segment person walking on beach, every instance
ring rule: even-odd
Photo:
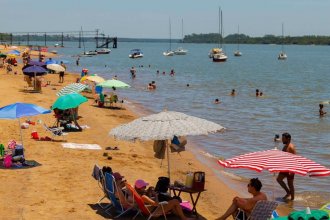
[[[79,66],[80,58],[79,56],[76,61],[76,65]]]
[[[63,83],[64,81],[64,73],[66,72],[62,71],[59,73],[59,83]],[[60,65],[66,70],[67,67],[66,66],[63,62],[62,60],[60,63]]]
[[[294,200],[294,183],[293,185],[294,179],[294,173],[286,172],[280,172],[277,178],[277,181],[280,185],[286,192],[286,195],[281,199],[287,200],[291,195],[291,200]],[[282,136],[282,142],[284,146],[283,147],[282,151],[294,154],[296,154],[296,150],[294,145],[291,142],[291,135],[288,133],[283,133]],[[286,177],[287,179],[288,187],[283,181]]]
[[[319,104],[319,113],[320,117],[323,117],[326,113],[323,109],[324,105],[323,104]]]
[[[215,220],[223,220],[227,219],[230,215],[232,215],[234,219],[243,219],[239,216],[244,214],[242,213],[238,213],[238,211],[239,207],[248,217],[252,211],[257,202],[261,200],[267,200],[267,198],[266,194],[260,191],[262,187],[262,185],[261,181],[257,178],[252,178],[247,186],[248,188],[248,192],[254,196],[251,198],[245,198],[235,197],[233,200],[231,205],[224,214],[220,217]],[[236,215],[239,214],[238,218],[235,218]]]

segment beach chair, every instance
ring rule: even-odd
[[[64,140],[66,135],[68,135],[68,133],[63,132],[64,128],[65,127],[55,127],[51,128],[49,127],[44,123],[43,125],[46,131],[51,133],[52,137],[52,139],[56,138],[57,137],[62,137],[63,141]]]
[[[137,214],[135,215],[133,219],[134,219],[139,215],[146,216],[148,220],[154,217],[157,217],[164,216],[165,220],[167,219],[166,216],[165,210],[164,209],[164,205],[168,204],[167,203],[166,201],[158,203],[160,205],[157,207],[152,211],[149,211],[151,210],[147,207],[153,207],[150,205],[145,205],[145,204],[142,198],[130,184],[126,183],[126,187],[129,192],[133,195],[133,198],[137,206],[138,210]],[[159,211],[161,210],[162,212]]]
[[[276,208],[278,205],[275,201],[271,201],[261,200],[257,202],[250,215],[250,216],[247,217],[243,211],[243,219],[238,218],[238,214],[235,218],[235,220],[264,220],[271,219],[273,212]]]
[[[115,194],[116,191],[119,190],[116,184],[115,179],[113,175],[109,173],[105,173],[105,189],[107,196],[107,197],[111,202],[110,206],[106,211],[107,214],[111,216],[110,209],[113,207],[118,215],[112,217],[117,218],[123,215],[129,211],[133,209],[133,205],[129,207],[125,208],[123,204],[124,203],[123,198],[117,198]]]
[[[102,202],[106,197],[107,199],[107,195],[105,187],[105,178],[102,170],[96,163],[93,168],[92,175],[94,178],[94,179],[98,181],[98,185],[102,191],[103,192],[103,196],[97,201],[97,203],[102,209],[106,209],[110,207],[111,205],[112,204],[102,205],[101,201]]]

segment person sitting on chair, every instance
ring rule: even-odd
[[[261,192],[260,191],[262,187],[262,185],[261,181],[257,178],[252,178],[247,186],[248,188],[248,192],[252,194],[254,196],[251,198],[245,198],[235,197],[233,200],[231,205],[227,210],[221,217],[217,218],[217,220],[223,220],[227,219],[230,215],[232,215],[234,219],[242,219],[244,214],[249,215],[258,201],[261,200],[267,200],[267,197],[265,193]],[[239,209],[241,210],[239,213]]]
[[[172,212],[176,215],[180,217],[181,220],[186,220],[190,219],[186,217],[183,212],[179,202],[177,199],[172,199],[174,200],[170,200],[167,202],[168,203],[163,205],[164,213]],[[152,206],[147,208],[150,208],[152,212],[153,209],[154,211],[157,206],[158,208],[159,203],[155,201],[146,195],[147,194],[141,195],[140,193],[142,200],[143,198],[144,203],[151,205]],[[135,189],[138,193],[142,191],[146,191],[146,187],[150,184],[147,183],[143,180],[140,179],[135,182]]]

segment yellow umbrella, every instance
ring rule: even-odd
[[[16,58],[16,55],[14,54],[8,54],[8,56],[7,54],[8,58]]]
[[[81,78],[80,82],[82,82],[86,80],[88,80],[96,83],[100,83],[105,81],[105,79],[99,76],[95,75],[91,76],[85,76]]]

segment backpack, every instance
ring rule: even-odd
[[[4,159],[3,164],[5,168],[10,168],[12,165],[12,156],[10,155],[6,155]]]

